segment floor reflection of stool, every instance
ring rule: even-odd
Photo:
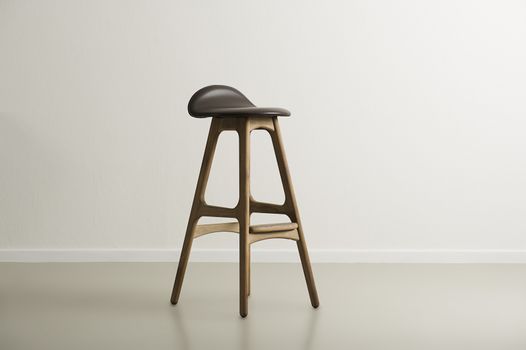
[[[240,254],[240,316],[245,317],[248,313],[248,296],[250,292],[250,245],[258,241],[273,238],[290,239],[296,241],[312,305],[315,309],[319,306],[319,302],[295,197],[288,168],[277,117],[291,115],[288,110],[280,108],[262,108],[254,106],[240,91],[227,86],[216,85],[203,88],[196,92],[189,101],[188,110],[193,117],[199,118],[212,117],[210,129],[195,193],[171,298],[171,303],[175,305],[178,301],[191,248],[193,239],[214,232],[235,232],[240,234],[239,244]],[[239,200],[234,209],[208,205],[205,201],[204,195],[219,134],[226,130],[235,130],[239,136]],[[267,130],[271,137],[285,194],[284,204],[275,204],[260,202],[253,199],[250,192],[250,132],[259,129]],[[260,225],[250,225],[250,215],[255,212],[260,213],[286,214],[292,222]],[[238,222],[197,225],[198,219],[204,216],[236,218]]]

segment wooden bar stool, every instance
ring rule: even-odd
[[[280,108],[261,108],[254,105],[239,91],[231,87],[219,85],[213,85],[201,89],[192,96],[188,105],[189,115],[198,118],[212,117],[210,129],[185,236],[171,298],[171,304],[177,304],[179,298],[193,239],[214,232],[235,232],[240,234],[239,244],[240,256],[240,315],[246,318],[248,311],[248,296],[250,292],[250,245],[258,241],[275,238],[288,239],[296,241],[312,305],[315,309],[319,306],[319,302],[304,236],[279,128],[277,116],[290,116],[290,111]],[[239,200],[235,208],[228,208],[208,205],[204,199],[205,191],[219,134],[226,130],[235,130],[239,136]],[[275,204],[260,202],[253,199],[250,192],[250,132],[257,129],[267,130],[271,137],[285,194],[284,204]],[[250,225],[250,215],[255,212],[263,213],[286,214],[290,219],[291,223],[285,223],[258,225]],[[205,216],[236,218],[238,222],[197,225],[199,218]]]

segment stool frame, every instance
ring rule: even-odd
[[[248,297],[250,293],[250,248],[251,244],[261,240],[277,238],[294,240],[296,242],[312,306],[316,309],[319,305],[319,301],[299,213],[281,135],[277,116],[255,116],[253,117],[213,117],[211,123],[186,232],[171,297],[171,302],[174,306],[178,302],[192,245],[193,239],[214,232],[234,232],[239,233],[239,287],[240,299],[239,309],[241,317],[246,317],[248,313]],[[231,130],[238,132],[239,138],[239,199],[237,204],[234,208],[230,208],[208,205],[205,200],[205,193],[218,138],[221,132]],[[275,204],[256,201],[252,196],[250,190],[250,138],[252,130],[261,130],[268,131],[271,137],[285,195],[285,200],[283,204]],[[251,232],[250,215],[255,212],[260,213],[286,214],[292,222],[297,224],[297,228],[274,232]],[[203,216],[235,218],[238,222],[198,225],[198,220]]]

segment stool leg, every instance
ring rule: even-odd
[[[216,146],[218,137],[221,131],[219,126],[219,122],[214,118],[211,123],[210,129],[205,149],[192,206],[186,232],[183,245],[181,252],[176,276],[171,296],[171,303],[175,305],[178,301],[180,294],[185,273],[189,258],[193,240],[194,230],[200,216],[199,211],[204,200],[204,195],[209,175]]]
[[[248,263],[247,280],[247,295],[250,296],[251,292],[251,247],[249,243],[248,247],[247,256],[248,254],[248,259],[249,265]]]
[[[296,201],[283,144],[277,117],[273,117],[274,131],[270,132],[284,190],[286,199],[285,204],[289,213],[288,214],[292,222],[296,222],[298,225],[298,232],[299,240],[297,241],[297,245],[301,262],[307,285],[312,306],[316,309],[319,305],[319,300],[316,288],[308,252],[303,232],[303,228],[300,221],[299,212]]]
[[[297,242],[297,245],[303,270],[307,285],[311,302],[311,305],[315,308],[319,308],[319,300],[316,288],[307,248],[303,233],[302,225],[298,222],[298,218],[295,219],[298,224],[298,233],[300,238]]]
[[[241,121],[238,129],[239,139],[239,190],[238,219],[240,227],[239,245],[239,256],[240,260],[239,265],[240,271],[240,315],[245,318],[248,313],[249,278],[250,268],[250,247],[248,238],[250,221],[250,121],[248,118]]]

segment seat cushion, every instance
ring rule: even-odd
[[[211,85],[197,91],[191,98],[188,105],[188,111],[190,115],[197,118],[214,117],[235,117],[258,116],[290,116],[290,112],[284,108],[264,107],[257,107],[237,89],[228,86],[220,85]]]

